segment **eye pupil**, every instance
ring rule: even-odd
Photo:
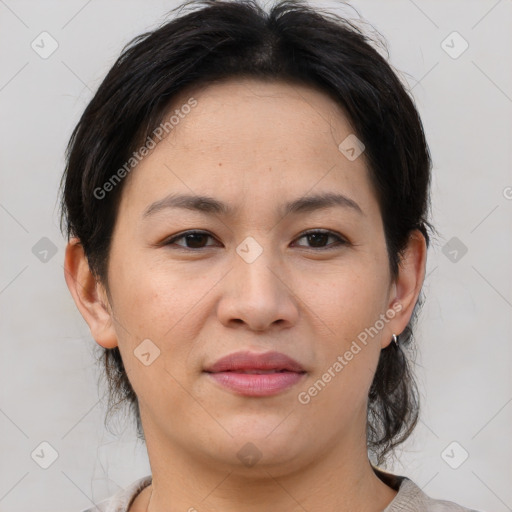
[[[187,245],[189,245],[189,243],[192,239],[192,244],[191,248],[198,247],[197,244],[195,246],[193,241],[195,237],[197,242],[197,238],[201,239],[201,238],[205,239],[207,236],[207,235],[200,233],[189,233],[191,234],[187,234],[186,237]],[[200,242],[198,246],[202,246]]]
[[[316,243],[320,241],[320,242],[324,241],[325,242],[329,235],[325,233],[312,233],[308,235],[307,234],[310,243],[312,242],[313,247],[317,247],[322,245],[323,244],[316,245]]]

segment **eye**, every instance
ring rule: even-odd
[[[209,247],[202,244],[209,238],[214,238],[209,233],[201,231],[189,231],[173,237],[165,241],[163,245],[170,245],[174,244],[178,240],[185,239],[185,244],[189,245],[175,244],[186,249],[195,249],[205,247]]]
[[[314,248],[322,250],[332,249],[341,245],[348,245],[348,242],[338,234],[334,232],[326,230],[312,230],[302,234],[297,240],[305,238],[313,245],[309,248]],[[165,241],[162,245],[176,245],[185,249],[199,249],[210,246],[205,244],[208,238],[213,238],[213,236],[206,232],[202,231],[188,231],[175,236]],[[324,246],[324,243],[330,238],[336,239],[333,245],[331,242],[330,246]],[[175,243],[180,240],[184,240],[185,245]],[[297,244],[301,247],[305,247],[302,244]]]
[[[348,245],[348,242],[343,238],[334,232],[326,230],[313,230],[302,234],[297,240],[299,240],[303,238],[307,238],[309,243],[313,244],[311,248],[318,248],[322,250],[329,250],[341,245]],[[322,245],[331,237],[336,240],[336,242],[327,246]],[[304,247],[300,243],[299,246]]]

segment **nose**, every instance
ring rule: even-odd
[[[298,299],[294,292],[290,277],[279,263],[270,255],[270,251],[264,251],[255,261],[249,262],[236,255],[233,268],[223,281],[223,292],[218,306],[217,313],[219,319],[227,328],[243,324],[248,329],[255,331],[264,331],[276,328],[289,328],[297,322],[299,316]]]

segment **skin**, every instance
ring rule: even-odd
[[[413,231],[396,281],[389,272],[382,220],[363,155],[350,162],[337,147],[353,131],[342,110],[327,95],[306,86],[246,79],[222,82],[182,94],[174,105],[183,105],[192,94],[198,104],[125,180],[109,258],[109,297],[104,286],[93,278],[77,239],[70,240],[65,255],[65,276],[69,289],[96,342],[106,348],[118,347],[139,402],[154,483],[137,496],[129,511],[236,511],[382,511],[397,494],[374,474],[368,459],[365,435],[367,396],[382,349],[407,326],[425,277],[426,245],[420,231]],[[244,349],[259,353],[277,349],[299,361],[308,372],[300,384],[272,397],[244,397],[224,389],[202,371],[222,356]],[[398,304],[402,308],[307,406],[299,402],[296,395],[312,386],[364,330]],[[171,193],[207,194],[239,210],[233,217],[177,208],[164,210],[144,219],[142,215],[147,206]],[[282,203],[322,191],[342,193],[357,202],[364,214],[339,206],[282,217],[277,211]],[[147,367],[133,354],[137,346],[148,337],[161,350],[160,356]],[[250,235],[264,250],[254,262],[248,264],[235,250]],[[254,467],[245,466],[236,455],[250,441],[263,455]],[[319,229],[337,232],[349,243],[339,245],[332,236],[316,243],[302,232]],[[192,245],[182,238],[167,246],[159,243],[190,229],[206,231],[212,236],[193,239]]]

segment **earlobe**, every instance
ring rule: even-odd
[[[390,332],[399,335],[406,327],[411,317],[422,287],[425,276],[427,249],[425,237],[419,230],[415,230],[411,233],[407,247],[402,257],[399,267],[399,274],[392,288],[393,293],[390,299],[389,308],[394,310],[396,314],[389,325]],[[384,348],[391,340],[391,333],[389,339],[382,339]],[[396,306],[400,303],[400,309]]]
[[[79,239],[75,237],[70,239],[65,251],[64,274],[67,285],[78,309],[89,327],[92,335],[96,342],[105,348],[113,348],[118,345],[117,338],[112,320],[112,314],[108,306],[108,300],[103,286],[92,273],[83,249]]]

